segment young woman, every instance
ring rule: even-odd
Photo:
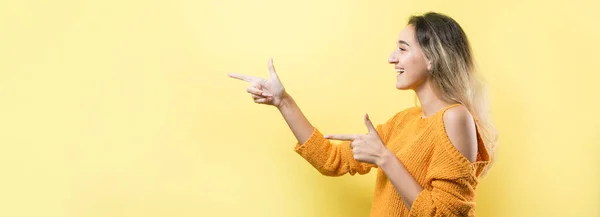
[[[275,71],[271,59],[269,63],[270,78],[266,79],[231,73],[228,76],[249,82],[248,92],[256,103],[274,106],[278,108],[298,141],[295,150],[322,174],[328,176],[340,176],[344,174],[367,174],[373,166],[378,170],[374,196],[370,216],[473,216],[475,212],[475,191],[479,178],[486,173],[493,159],[497,135],[489,120],[486,100],[482,83],[477,76],[470,46],[463,30],[454,19],[438,13],[427,13],[421,16],[412,16],[407,25],[399,34],[397,44],[388,61],[398,74],[396,88],[402,90],[414,90],[421,105],[400,111],[386,122],[375,127],[366,114],[364,120],[368,134],[329,135],[325,136],[308,121],[292,98],[285,90]],[[331,140],[345,141],[338,145],[332,144]]]

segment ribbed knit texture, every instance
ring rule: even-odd
[[[378,125],[376,129],[387,148],[391,150],[414,178],[424,189],[413,203],[411,210],[406,207],[396,190],[381,168],[377,169],[377,176],[370,215],[372,217],[425,216],[475,216],[475,191],[480,175],[489,162],[489,157],[478,130],[478,152],[476,162],[472,163],[467,159],[455,148],[446,134],[443,117],[445,111],[460,104],[454,104],[443,109],[431,116],[424,118],[420,107],[409,108],[400,112],[383,124]],[[340,176],[348,173],[352,175],[359,174],[365,174],[378,165],[355,161],[348,141],[333,145],[316,127],[310,138],[303,144],[296,144],[295,151],[304,158],[323,175],[330,176]]]

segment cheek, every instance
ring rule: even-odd
[[[406,68],[410,61],[411,55],[409,54],[401,54],[399,57],[399,62],[401,65],[402,66]]]
[[[401,65],[405,68],[407,72],[411,72],[411,74],[427,74],[427,67],[424,63],[424,61],[413,53],[408,53],[399,57],[399,61]]]
[[[400,65],[405,69],[407,73],[405,74],[414,75],[416,71],[417,72],[420,71],[415,63],[415,57],[413,54],[409,53],[406,53],[401,56],[400,55],[399,61]]]
[[[402,55],[401,55],[399,59],[400,64],[406,69],[408,70],[415,67],[417,65],[416,63],[416,59],[413,53],[406,53]]]
[[[414,55],[414,53],[406,53],[399,57],[399,63],[405,68],[406,72],[403,79],[406,84],[404,85],[413,85],[414,83],[418,83],[426,79],[428,75],[428,70],[419,57]]]

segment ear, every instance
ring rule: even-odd
[[[432,67],[432,63],[430,59],[423,53],[423,57],[425,62],[426,62],[427,66],[426,67],[429,73],[430,72],[431,72]]]

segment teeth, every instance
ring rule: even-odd
[[[395,71],[400,73],[404,73],[404,70],[402,69],[396,69]]]

